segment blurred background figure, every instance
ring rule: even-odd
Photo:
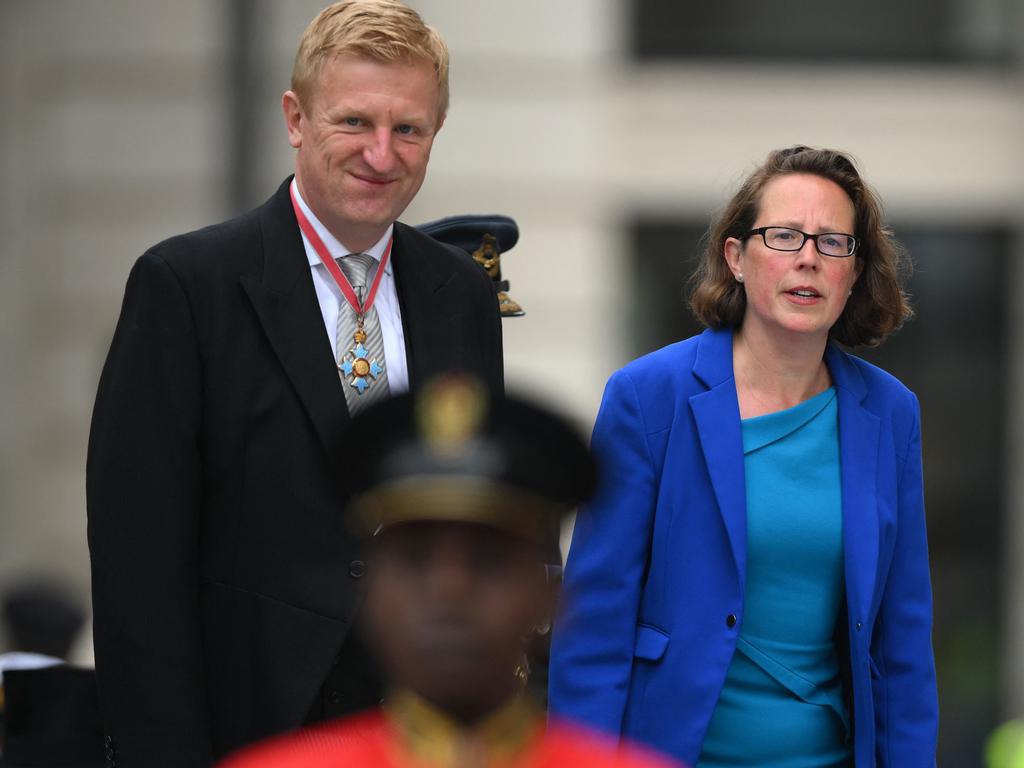
[[[0,624],[4,638],[0,664],[0,767],[36,766],[41,768],[102,765],[105,761],[94,670],[67,666],[86,621],[86,613],[76,592],[54,577],[23,575],[0,596]]]
[[[0,686],[6,671],[19,669],[36,669],[64,663],[68,660],[86,620],[85,610],[74,592],[52,579],[36,577],[24,578],[4,591],[0,603],[0,614],[4,637],[4,652],[0,653]]]
[[[917,266],[908,286],[917,317],[868,358],[896,375],[921,398],[940,708],[939,766],[973,766],[994,726],[1024,711],[1024,334],[1024,152],[1024,4],[1019,0],[820,0],[813,14],[779,13],[776,3],[681,3],[674,0],[476,0],[411,0],[410,4],[445,34],[453,59],[451,116],[433,147],[430,176],[403,218],[412,224],[464,212],[498,211],[516,218],[521,238],[502,268],[527,316],[503,324],[508,383],[540,391],[588,430],[608,376],[628,360],[698,331],[682,296],[712,210],[770,148],[800,143],[847,148],[888,203],[887,217]],[[0,91],[8,117],[0,122],[0,356],[0,588],[26,567],[48,563],[86,592],[89,580],[83,516],[85,439],[96,386],[132,261],[157,239],[242,212],[259,203],[295,164],[276,112],[292,68],[295,41],[325,0],[179,0],[173,3],[126,3],[121,0],[0,1]]]
[[[355,418],[343,465],[356,499],[347,512],[352,527],[371,541],[365,602],[367,643],[379,658],[388,683],[383,709],[299,732],[250,749],[225,762],[224,768],[311,768],[344,765],[390,768],[583,768],[668,766],[669,762],[619,746],[619,742],[558,721],[546,726],[544,714],[523,687],[530,671],[524,666],[525,639],[537,624],[550,621],[554,592],[544,569],[549,524],[591,493],[596,475],[592,461],[577,431],[554,414],[514,398],[491,400],[480,381],[455,374],[437,379],[416,396],[398,396]]]

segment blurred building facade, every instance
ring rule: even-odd
[[[683,280],[709,216],[769,149],[798,142],[850,151],[888,204],[889,219],[912,252],[918,317],[873,357],[921,394],[923,410],[943,720],[942,765],[972,764],[996,719],[1024,712],[1024,427],[1024,312],[1016,298],[1024,284],[1024,69],[1024,15],[1020,0],[871,2],[678,4],[662,0],[476,0],[415,0],[412,4],[440,29],[452,47],[452,110],[436,145],[426,186],[403,219],[412,223],[460,212],[502,212],[518,219],[522,238],[502,264],[527,317],[504,322],[509,386],[536,391],[590,426],[607,376],[629,359],[693,330],[682,303]],[[92,400],[130,265],[145,248],[165,237],[230,216],[267,198],[292,167],[279,109],[297,39],[321,0],[180,0],[170,3],[118,0],[8,0],[0,5],[0,90],[6,109],[0,125],[0,346],[4,407],[0,427],[0,584],[43,565],[89,589],[84,506],[84,457]]]

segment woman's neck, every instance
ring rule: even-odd
[[[784,337],[771,333],[766,333],[751,324],[746,324],[735,331],[733,343],[733,366],[741,419],[750,418],[792,407],[824,391],[832,383],[823,358],[828,338],[808,337],[798,334]]]

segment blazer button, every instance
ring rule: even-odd
[[[331,703],[336,705],[340,703],[342,699],[340,692],[336,690],[329,691],[328,699]]]
[[[726,623],[727,627],[731,629],[735,626],[737,622],[737,618],[735,614],[729,614],[726,618]]]
[[[857,623],[856,621],[856,628],[858,631],[862,629],[862,622],[858,621]]]
[[[360,560],[355,560],[349,563],[349,574],[351,578],[358,579],[365,575],[366,571],[366,566],[364,562]]]

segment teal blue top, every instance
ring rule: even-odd
[[[852,753],[848,743],[849,722],[844,703],[833,634],[844,592],[841,489],[836,396],[833,387],[793,408],[742,421],[747,508],[747,554],[744,611],[737,647],[703,745],[697,768],[735,768],[739,766],[771,766],[775,768],[826,768],[849,765]]]

